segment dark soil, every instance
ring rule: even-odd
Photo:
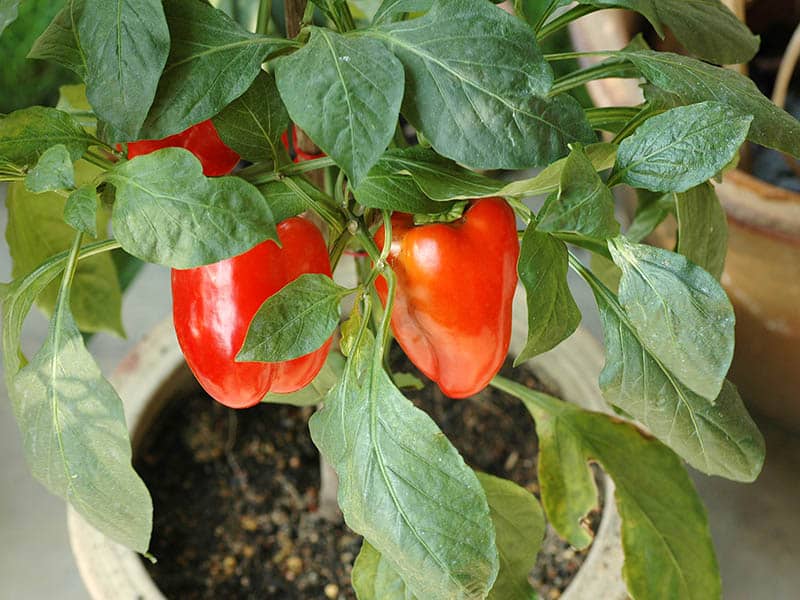
[[[342,523],[332,524],[316,515],[319,484],[319,457],[308,432],[307,421],[314,409],[264,404],[245,411],[228,410],[199,391],[171,403],[135,457],[135,466],[149,487],[154,503],[154,528],[151,551],[159,560],[156,564],[145,563],[160,590],[170,599],[220,598],[355,599],[350,583],[352,563],[360,548],[360,538]],[[429,385],[422,391],[406,391],[409,398],[431,415],[473,468],[513,480],[538,496],[536,476],[536,441],[533,421],[520,402],[491,388],[463,402],[445,399],[436,386]],[[549,530],[531,580],[543,599],[558,598],[582,563],[586,553],[576,551]],[[542,387],[528,373],[515,368],[513,375],[531,387]],[[397,371],[417,373],[409,363],[393,365]],[[599,512],[591,526],[596,530]]]

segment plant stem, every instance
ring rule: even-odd
[[[578,87],[588,82],[600,79],[611,78],[616,76],[619,78],[635,78],[635,76],[628,77],[621,74],[630,72],[631,67],[628,63],[620,62],[621,63],[601,64],[595,65],[575,72],[560,78],[555,81],[548,95],[554,96]]]
[[[321,158],[291,164],[281,167],[276,170],[272,165],[267,169],[262,165],[254,165],[239,172],[238,175],[252,184],[256,186],[279,180],[289,176],[296,175],[336,165],[332,158],[326,156]]]
[[[569,24],[571,22],[586,15],[590,14],[602,8],[588,5],[580,5],[560,15],[543,26],[537,33],[537,40],[540,42]]]
[[[543,11],[533,29],[537,34],[541,30],[548,18],[552,15],[553,11],[557,8],[558,0],[550,0],[550,2],[546,9]]]
[[[622,124],[623,126],[628,123],[641,112],[641,107],[605,107],[601,108],[591,108],[584,111],[588,121],[593,128],[597,129],[601,129],[603,125],[616,124]]]
[[[256,33],[264,35],[267,33],[268,28],[271,15],[272,4],[272,0],[260,0],[257,19]]]
[[[75,237],[72,247],[68,256],[64,273],[61,282],[58,296],[61,302],[69,302],[68,295],[77,267],[79,258],[78,257],[81,247],[83,239],[83,232],[78,232]]]
[[[661,113],[663,111],[655,111],[647,110],[647,106],[645,106],[618,132],[612,141],[615,144],[619,144],[626,138],[633,134],[639,126],[651,117]]]
[[[105,171],[112,169],[115,165],[115,163],[95,151],[89,150],[84,154],[83,159],[92,164],[101,168]]]
[[[594,56],[613,56],[617,52],[609,50],[607,51],[577,51],[554,53],[544,54],[543,58],[548,61],[557,61],[578,59],[583,57]]]
[[[330,228],[333,236],[337,236],[342,232],[343,228],[342,220],[338,212],[334,211],[330,204],[318,202],[309,196],[295,181],[290,178],[285,178],[283,181],[287,187],[303,200],[306,207],[320,215]]]

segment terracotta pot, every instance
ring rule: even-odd
[[[196,384],[184,362],[174,335],[171,321],[167,320],[155,328],[122,362],[111,379],[124,401],[127,421],[131,429],[134,450],[146,434],[157,414],[176,393],[195,388]],[[71,543],[76,560],[87,589],[94,600],[163,600],[163,596],[152,581],[139,556],[105,537],[84,521],[71,507],[68,511],[68,525]],[[597,378],[603,362],[602,352],[594,338],[582,329],[554,351],[530,361],[529,366],[543,382],[565,399],[594,410],[604,410],[605,406],[597,386]],[[615,507],[613,482],[604,476],[605,506],[597,536],[583,565],[562,598],[566,600],[581,600],[587,598],[602,598],[606,600],[622,600],[628,597],[621,576],[623,557],[619,533],[620,521]],[[524,297],[518,293],[515,303],[516,318],[512,343],[512,353],[522,350],[527,332]]]
[[[736,169],[728,173],[716,189],[728,217],[729,229],[729,244],[723,283],[732,301],[736,314],[736,349],[730,376],[754,411],[777,421],[787,428],[800,431],[800,195],[772,185]],[[641,21],[627,11],[600,11],[574,22],[570,30],[577,50],[590,51],[623,48],[636,32]],[[609,79],[590,83],[589,92],[598,106],[635,105],[643,100],[636,80]],[[651,242],[667,247],[674,243],[674,224],[657,231]]]

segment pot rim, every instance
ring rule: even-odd
[[[722,204],[730,220],[741,227],[768,237],[794,244],[800,244],[800,193],[777,186],[739,169],[734,169],[724,174],[723,182],[717,186]],[[621,49],[629,42],[636,27],[635,13],[622,9],[597,11],[573,22],[569,26],[574,45],[577,50],[596,51]],[[643,98],[638,79],[604,79],[590,82],[587,86],[591,97],[598,106],[620,105],[633,106],[640,104]],[[601,61],[603,57],[584,57],[581,62],[586,66]]]
[[[153,404],[162,404],[176,389],[186,386],[188,372],[175,336],[171,318],[167,318],[151,330],[122,361],[110,379],[123,399],[127,423],[133,434],[134,446],[159,409],[153,410]],[[70,541],[81,576],[92,598],[102,600],[112,597],[137,597],[143,600],[164,600],[137,554],[105,537],[85,521],[72,507],[68,506],[68,526]],[[579,328],[573,335],[554,350],[535,358],[527,363],[540,379],[560,395],[593,410],[607,410],[597,385],[597,377],[603,363],[603,353],[597,341],[584,328]],[[614,484],[604,472],[603,481],[605,502],[600,524],[593,544],[583,564],[562,596],[563,600],[577,600],[588,597],[600,597],[615,600],[627,598],[626,588],[621,576],[623,560],[620,536],[620,520],[614,500]],[[519,287],[514,302],[515,319],[513,325],[511,352],[514,356],[524,347],[527,322],[524,294]]]

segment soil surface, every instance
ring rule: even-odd
[[[147,485],[154,500],[154,528],[151,551],[159,560],[156,564],[145,563],[157,585],[169,599],[267,598],[294,599],[354,599],[349,575],[362,541],[343,523],[333,524],[316,515],[319,485],[319,457],[308,432],[307,421],[314,409],[265,404],[243,411],[227,410],[200,391],[172,401],[135,457],[135,466]],[[428,412],[473,468],[515,481],[538,496],[536,473],[537,447],[533,420],[518,400],[490,388],[463,402],[446,399],[435,385],[428,384],[423,391],[403,390],[414,403]],[[558,598],[586,557],[559,539],[549,527],[531,582],[544,600]],[[517,368],[508,374],[532,387],[542,388],[529,373]],[[408,362],[393,365],[396,372],[419,374]],[[596,530],[600,513],[595,513],[591,527]]]

